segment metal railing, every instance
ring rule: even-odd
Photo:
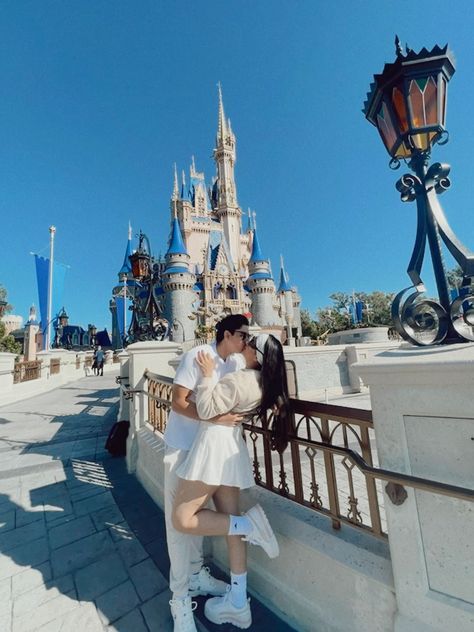
[[[14,364],[13,379],[13,383],[19,383],[36,379],[39,379],[41,376],[41,370],[42,360],[36,361],[28,361],[18,362]]]
[[[382,538],[387,537],[382,482],[387,482],[385,490],[393,504],[402,504],[407,496],[405,486],[421,490],[474,502],[474,490],[390,471],[379,468],[373,433],[372,411],[294,399],[289,399],[295,423],[295,431],[290,437],[288,448],[282,454],[271,450],[271,434],[272,412],[261,418],[255,416],[247,423],[242,424],[253,467],[256,484],[330,518],[335,530],[346,524]],[[163,433],[171,406],[173,379],[145,371],[146,390],[133,390],[121,384],[127,398],[140,394],[147,397],[149,422],[157,432]]]
[[[56,358],[52,358],[50,361],[50,373],[51,375],[60,373],[60,359]]]

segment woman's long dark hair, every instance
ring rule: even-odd
[[[289,402],[287,378],[283,350],[281,344],[273,335],[269,335],[264,348],[263,361],[260,376],[262,392],[262,400],[257,412],[263,418],[268,410],[273,410],[272,437],[272,449],[276,450],[281,453],[285,450],[288,444],[288,435],[292,433],[294,424]]]

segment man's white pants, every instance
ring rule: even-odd
[[[171,519],[173,505],[179,481],[176,471],[188,455],[189,451],[167,447],[164,458],[164,492],[165,518],[168,550],[170,561],[170,572],[169,585],[174,598],[185,598],[188,594],[189,578],[191,574],[199,572],[202,566],[203,557],[202,550],[204,537],[181,533],[173,527]]]

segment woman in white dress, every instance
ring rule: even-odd
[[[231,587],[223,597],[216,597],[206,601],[205,610],[206,617],[215,623],[232,623],[243,629],[251,626],[251,614],[246,592],[246,541],[261,546],[271,558],[279,554],[278,544],[268,521],[259,504],[240,516],[239,503],[240,490],[255,485],[250,459],[240,425],[231,427],[205,421],[225,412],[254,413],[262,414],[271,409],[274,414],[272,428],[272,447],[280,451],[285,449],[291,427],[286,374],[282,345],[273,335],[261,334],[248,342],[243,352],[247,368],[227,375],[215,384],[212,378],[213,360],[204,353],[198,355],[197,360],[203,375],[195,390],[197,410],[201,421],[198,433],[187,458],[176,473],[181,479],[176,496],[172,518],[175,528],[183,532],[198,535],[227,535],[231,576]],[[217,511],[210,510],[206,506],[212,497]]]

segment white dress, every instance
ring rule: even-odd
[[[201,481],[209,485],[223,485],[244,488],[252,487],[255,483],[250,459],[240,426],[234,427],[219,425],[205,420],[227,412],[250,413],[256,409],[261,400],[261,390],[259,380],[259,372],[252,369],[245,369],[227,375],[216,384],[212,378],[202,378],[195,391],[197,409],[200,420],[198,433],[186,459],[176,472],[179,477],[188,480]]]

